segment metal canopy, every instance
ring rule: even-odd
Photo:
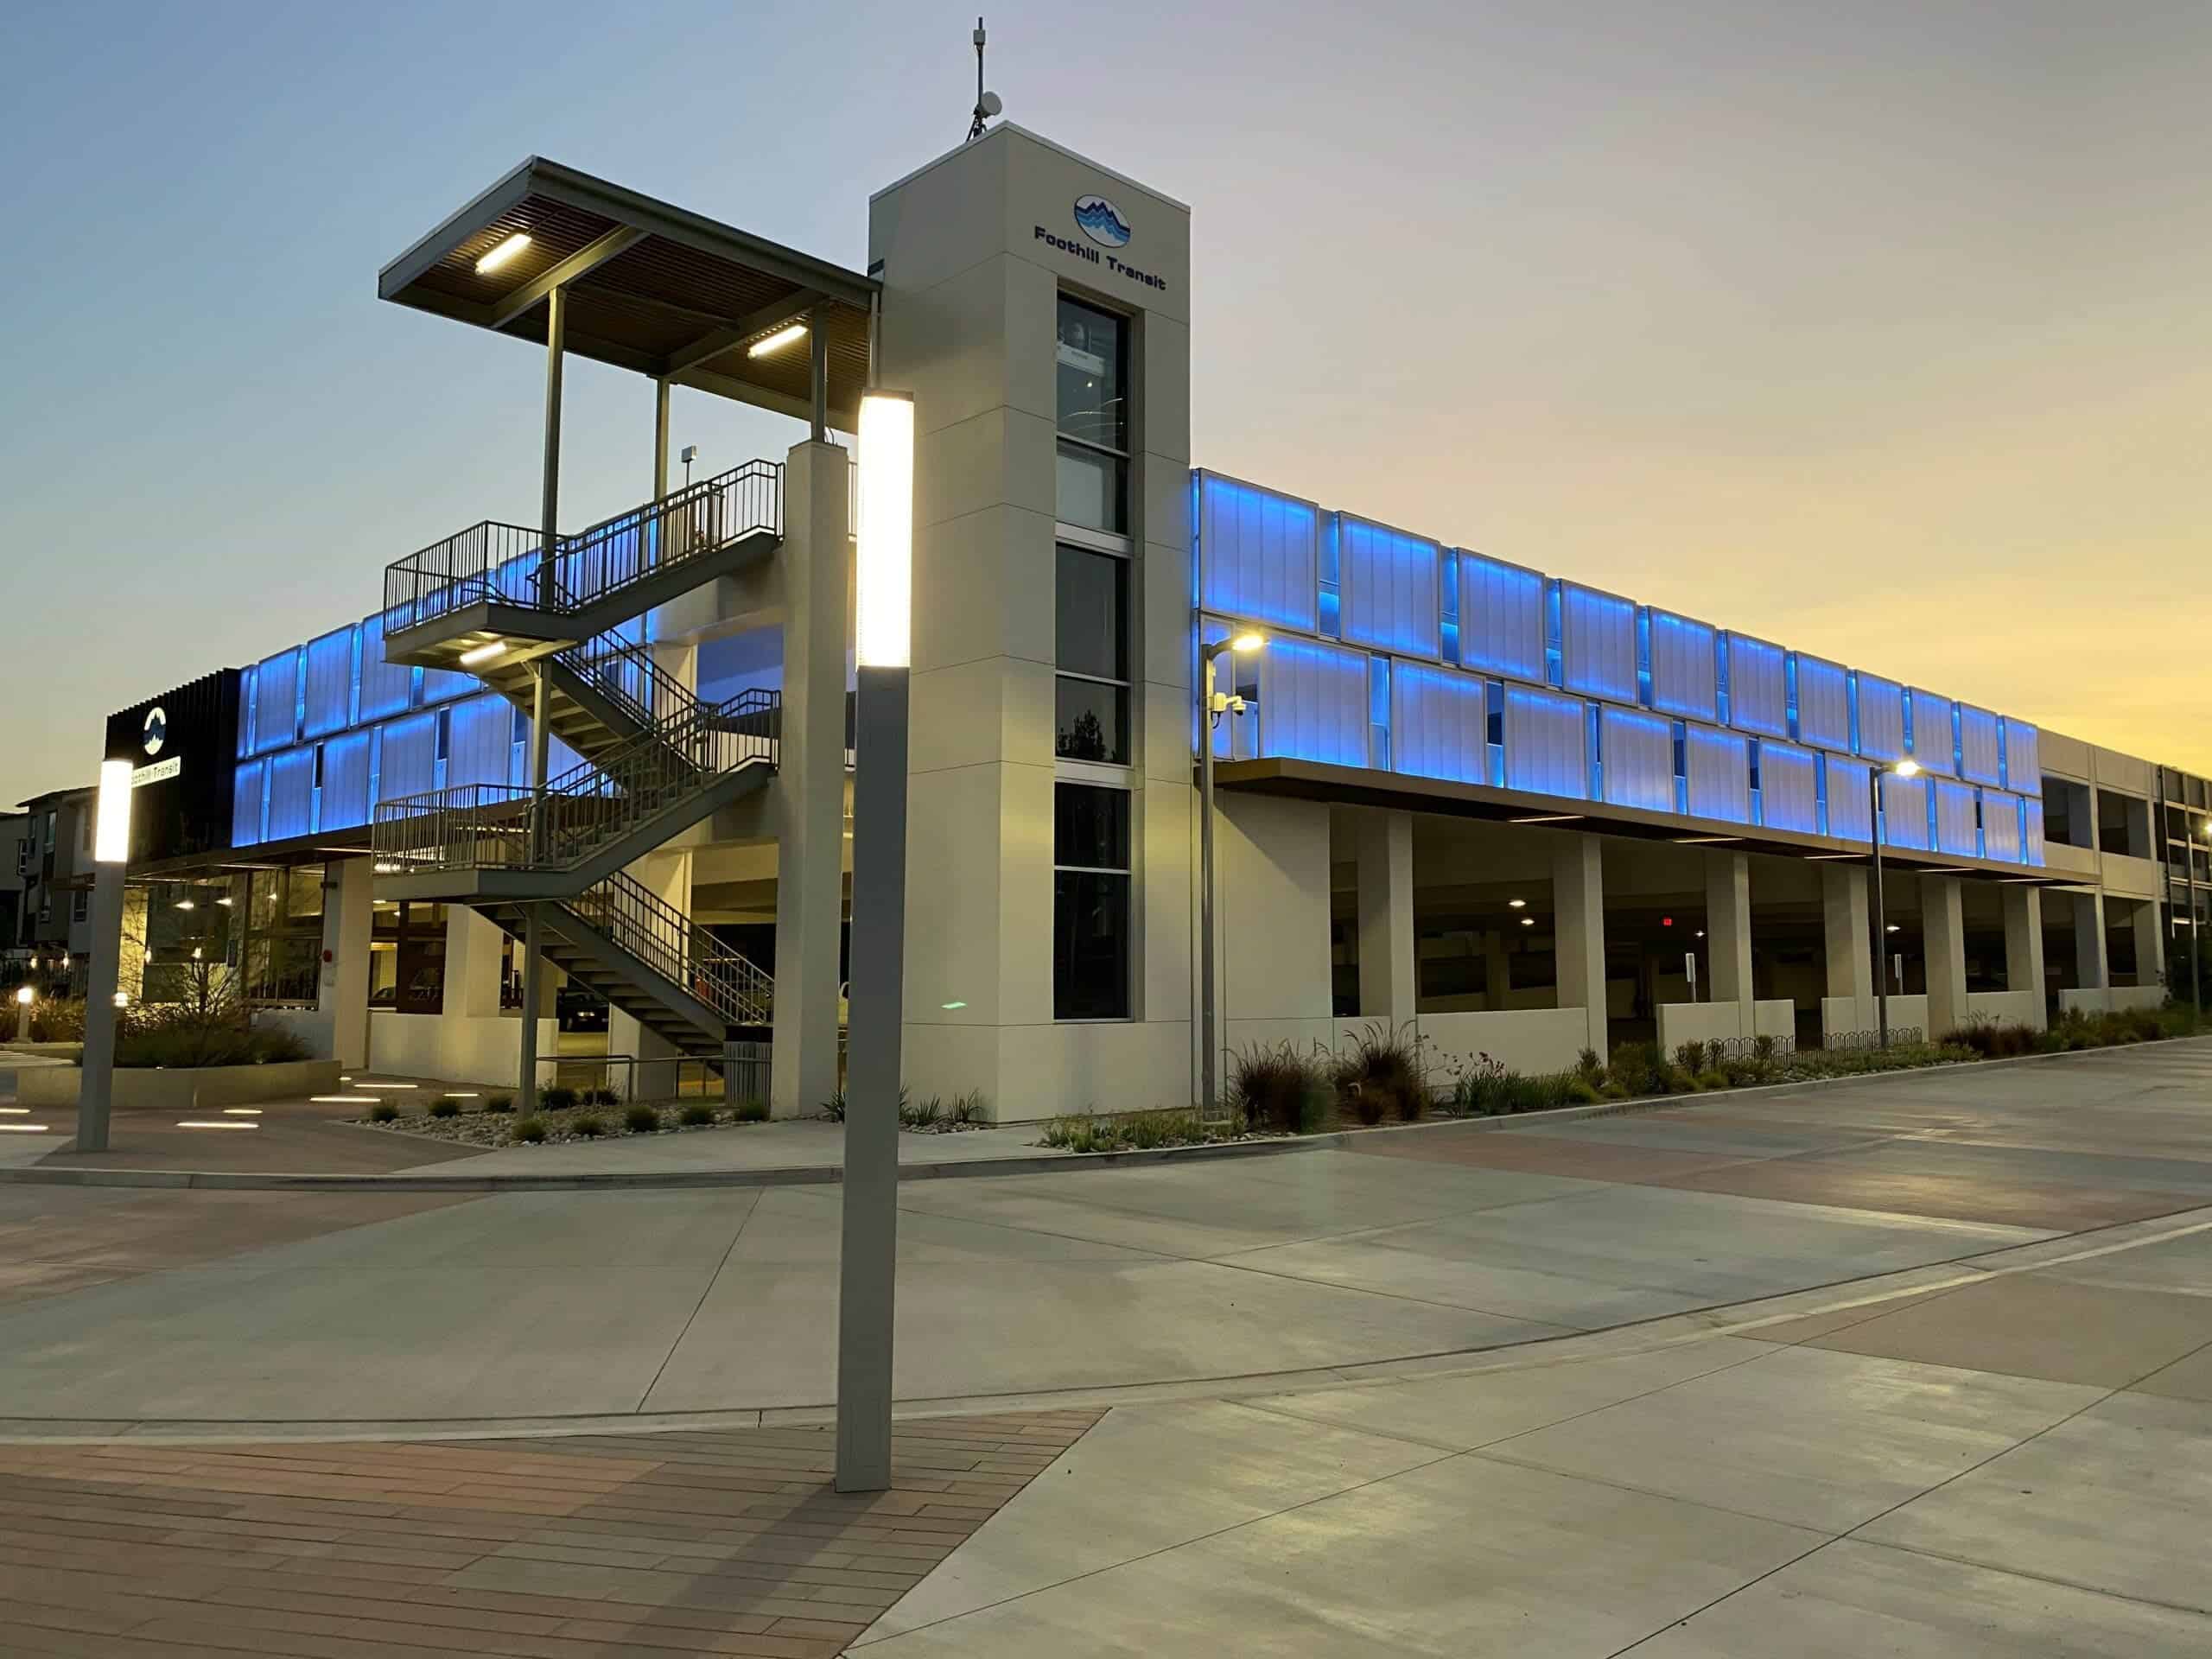
[[[556,285],[566,289],[565,350],[575,354],[804,419],[810,414],[810,351],[803,341],[755,358],[746,348],[796,321],[806,321],[827,342],[830,419],[845,430],[854,428],[868,367],[868,316],[880,285],[867,276],[537,156],[530,157],[379,272],[379,297],[543,345],[547,338],[548,296]],[[530,245],[486,274],[477,271],[477,261],[518,232]]]

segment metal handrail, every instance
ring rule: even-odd
[[[699,700],[681,680],[658,665],[645,646],[609,632],[555,652],[554,658],[586,680],[640,728],[650,727],[660,720],[685,714],[699,706]]]
[[[470,603],[496,601],[559,614],[573,614],[677,563],[760,532],[780,536],[783,525],[783,464],[757,459],[563,537],[555,535],[549,562],[544,531],[489,521],[474,525],[386,568],[385,625],[387,636],[435,619]]]
[[[378,803],[372,828],[372,849],[378,874],[493,868],[552,871],[575,868],[643,823],[696,791],[707,779],[761,760],[773,765],[779,754],[780,696],[755,689],[711,706],[696,702],[598,757],[551,779],[541,791],[517,785],[461,785]]]
[[[731,1024],[769,1024],[772,1021],[773,980],[746,957],[623,872],[617,872],[565,902],[579,917],[626,951],[683,988]]]

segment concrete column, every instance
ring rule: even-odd
[[[1402,811],[1370,811],[1357,816],[1357,829],[1359,1012],[1363,1018],[1387,1019],[1395,1025],[1413,1020],[1417,1008],[1417,969],[1414,920],[1412,815]]]
[[[1821,865],[1822,896],[1826,965],[1826,995],[1831,999],[1851,999],[1852,1011],[1838,1028],[1858,1031],[1872,1030],[1876,1022],[1869,907],[1869,870],[1831,862]]]
[[[2133,903],[2132,922],[2134,935],[2138,986],[2163,984],[2164,971],[2164,931],[2161,924],[2161,908],[2154,899]]]
[[[2094,891],[2071,894],[2075,955],[2075,987],[2081,989],[2105,990],[2110,988],[2106,950],[2103,894]]]
[[[1923,875],[1920,879],[1928,998],[1928,1040],[1935,1041],[1962,1025],[1968,1015],[1961,887],[1955,877]]]
[[[1734,1003],[1737,1010],[1737,1036],[1750,1036],[1753,1031],[1753,985],[1748,856],[1738,852],[1709,851],[1706,859],[1707,938],[1710,999],[1716,1003]]]
[[[332,1017],[332,1058],[349,1068],[364,1069],[368,1065],[368,1004],[373,899],[372,861],[365,856],[331,860],[326,866],[323,889],[323,949],[329,957],[321,966],[318,995],[319,1011]]]
[[[785,536],[777,558],[784,608],[781,748],[776,790],[779,846],[775,1001],[771,1109],[776,1117],[813,1114],[837,1089],[838,999],[843,909],[844,741],[851,557],[848,530],[849,464],[845,450],[827,442],[807,442],[791,449],[785,475]]]
[[[1485,969],[1485,1007],[1491,1011],[1504,1009],[1510,976],[1508,940],[1503,931],[1491,930],[1484,932],[1481,938]]]
[[[1562,836],[1554,850],[1553,872],[1557,995],[1559,1007],[1586,1009],[1586,1045],[1602,1056],[1609,1053],[1605,976],[1605,946],[1601,842],[1593,836],[1573,833]]]
[[[447,905],[445,970],[442,1013],[446,1019],[499,1017],[505,938],[499,926],[463,904]]]
[[[2001,890],[2005,944],[2006,983],[2009,992],[2032,992],[2034,1001],[2029,1023],[2037,1030],[2046,1027],[2045,976],[2040,890],[2023,883],[2005,886]]]

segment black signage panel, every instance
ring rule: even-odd
[[[104,758],[129,762],[135,771],[130,857],[134,864],[226,849],[230,846],[241,682],[239,671],[226,668],[109,716]]]

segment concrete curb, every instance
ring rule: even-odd
[[[901,1164],[899,1181],[972,1179],[1260,1157],[1346,1148],[1382,1137],[1448,1132],[1482,1133],[1681,1109],[1747,1098],[1783,1098],[1844,1087],[1943,1075],[1961,1069],[2082,1059],[2187,1042],[2212,1042],[2212,1037],[2201,1036],[1997,1059],[1952,1062],[1905,1070],[1573,1106],[1502,1116],[1448,1119],[1226,1143],[1097,1154],[1046,1152],[945,1162]],[[465,1176],[84,1168],[35,1165],[0,1168],[0,1184],[196,1191],[318,1191],[487,1194],[558,1192],[619,1192],[841,1185],[842,1165],[811,1165],[736,1170],[619,1172]]]

